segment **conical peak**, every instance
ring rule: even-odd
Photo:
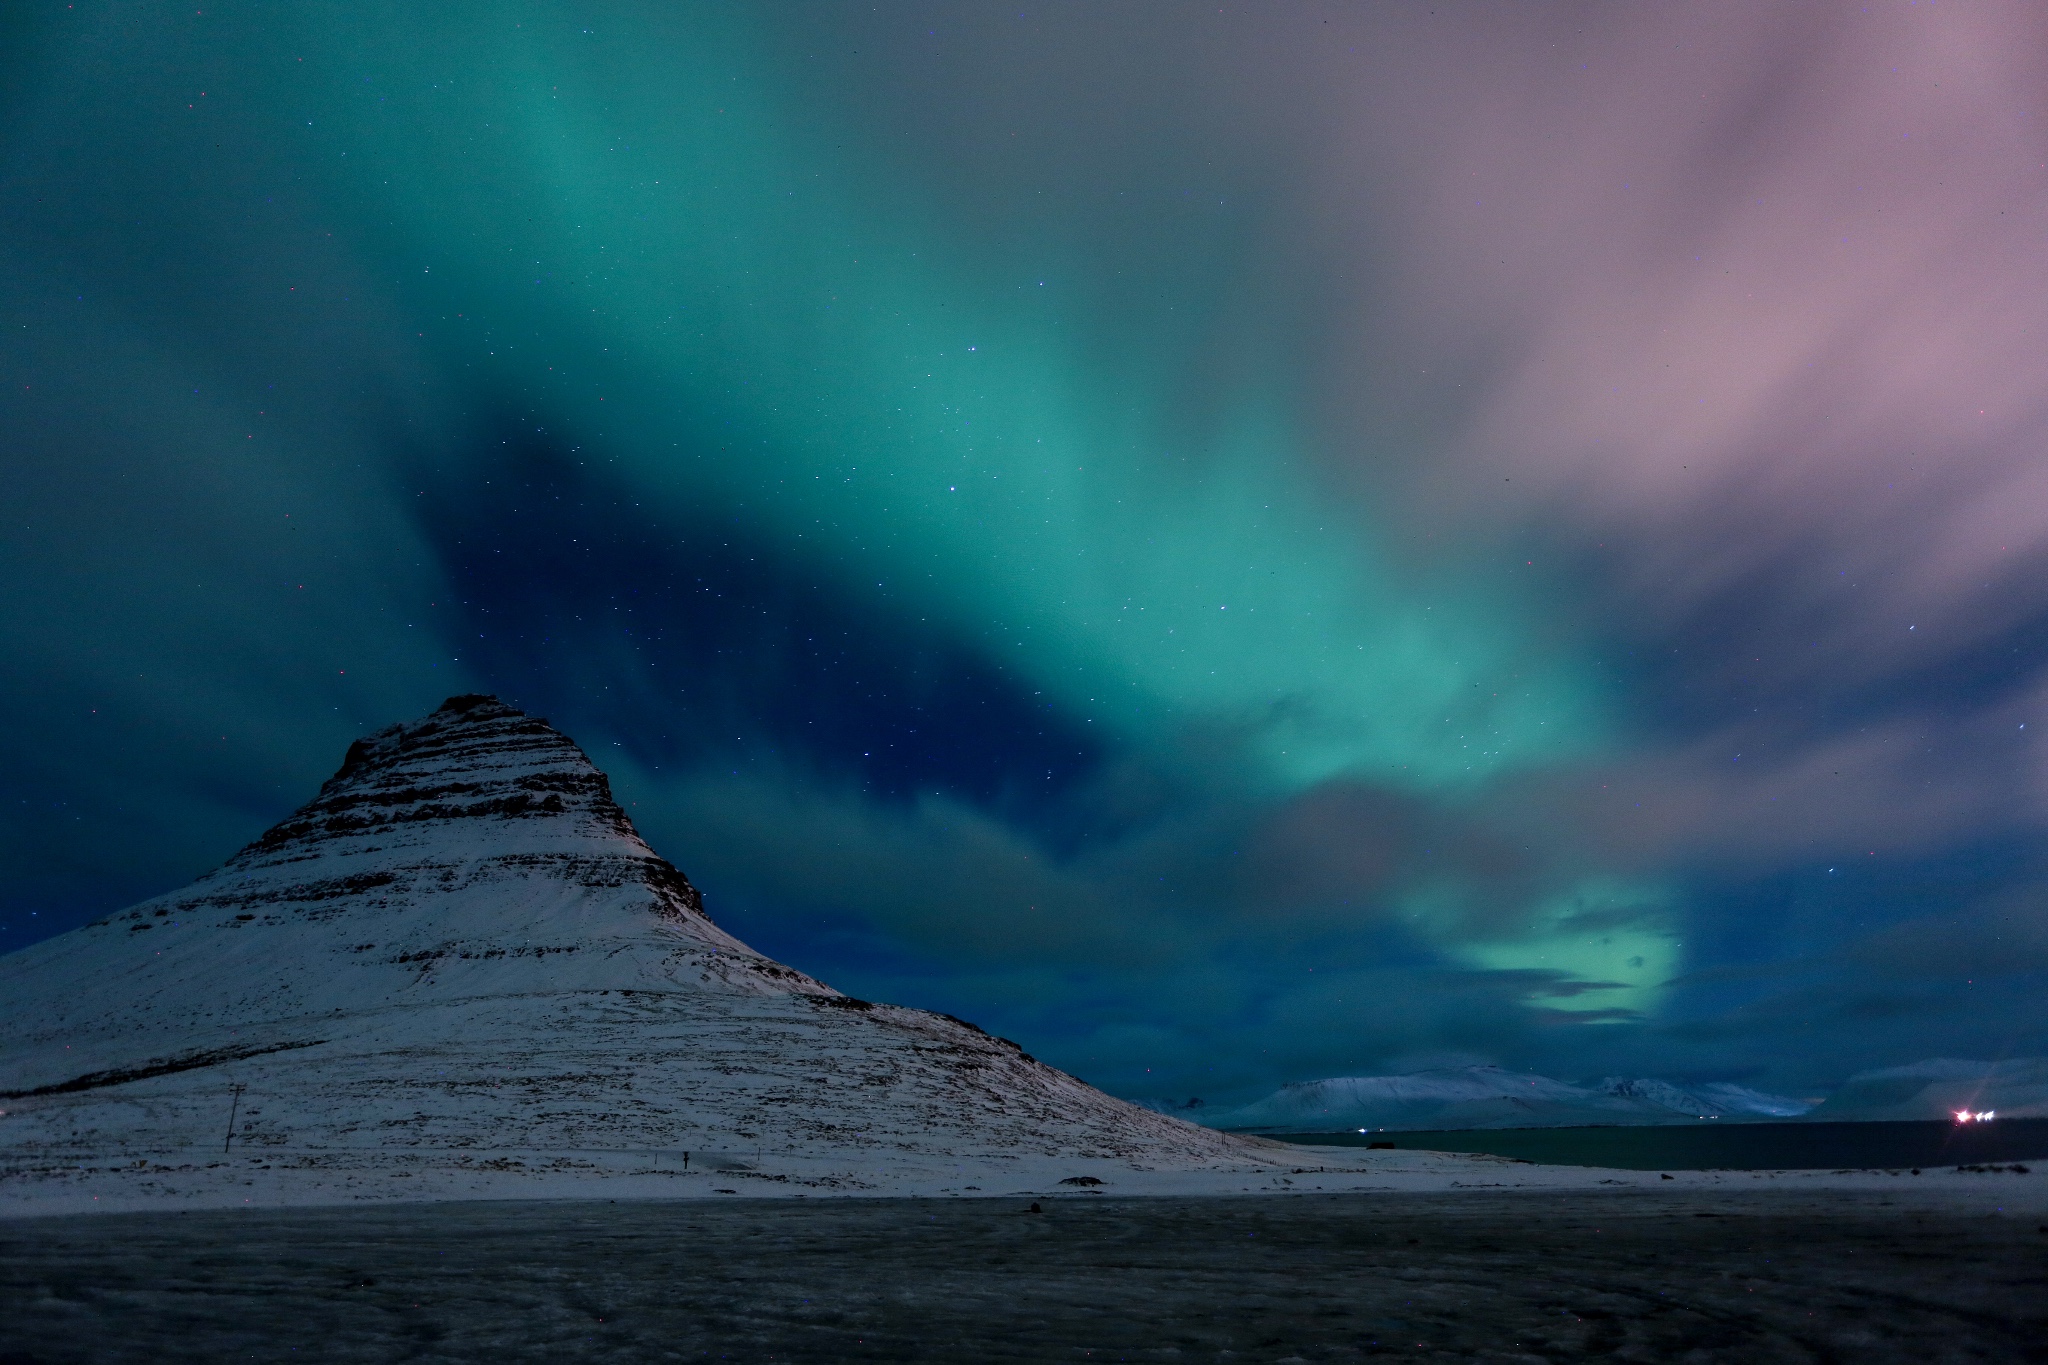
[[[480,767],[495,771],[511,753],[596,771],[575,744],[538,717],[531,717],[491,695],[467,694],[448,698],[438,709],[423,718],[390,726],[351,744],[341,767],[324,788],[399,769],[436,768],[449,774]]]
[[[730,969],[749,973],[750,988],[788,989],[796,974],[763,960],[707,920],[696,888],[642,841],[611,794],[608,781],[573,742],[546,723],[492,697],[458,696],[421,719],[390,726],[351,744],[343,765],[312,800],[197,882],[93,926],[133,935],[162,927],[226,932],[245,945],[250,928],[303,934],[285,955],[297,962],[306,952],[334,951],[354,968],[398,967],[405,981],[443,974],[444,961],[530,965],[604,941],[652,943],[663,955],[681,949],[735,955]],[[523,989],[557,979],[543,972],[519,978]]]
[[[639,839],[613,797],[607,780],[575,743],[547,724],[489,695],[453,696],[427,717],[394,725],[352,743],[341,767],[312,800],[238,854],[228,867],[337,851],[337,844],[399,836],[409,845],[453,837],[465,842],[515,821],[531,833],[535,822],[578,833]]]

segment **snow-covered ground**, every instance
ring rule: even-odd
[[[2048,1329],[2039,1283],[2042,1176],[1978,1175],[1966,1192],[1901,1177],[1861,1192],[1778,1181],[1561,1193],[1489,1190],[1423,1195],[1298,1193],[1229,1199],[1078,1197],[959,1199],[473,1201],[0,1221],[0,1359],[61,1365],[204,1365],[241,1360],[446,1363],[599,1361],[922,1362],[1035,1365],[1050,1361],[1659,1361],[1884,1365],[2037,1359]]]
[[[1154,1165],[1096,1155],[918,1155],[883,1142],[864,1152],[723,1150],[684,1152],[601,1148],[492,1149],[488,1152],[280,1150],[259,1157],[109,1160],[100,1154],[76,1164],[54,1160],[13,1166],[0,1186],[0,1218],[181,1208],[266,1208],[485,1200],[839,1199],[858,1198],[1000,1199],[1261,1196],[1304,1194],[1459,1194],[1510,1191],[1601,1194],[1801,1192],[1911,1191],[1916,1198],[1968,1202],[1994,1187],[2028,1208],[2048,1211],[2048,1183],[2017,1165],[1984,1169],[1658,1172],[1539,1165],[1491,1155],[1290,1146],[1248,1160]]]

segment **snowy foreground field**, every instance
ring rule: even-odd
[[[1366,1359],[1521,1361],[2028,1361],[2048,1358],[2048,1179],[2005,1171],[1912,1176],[1703,1178],[1557,1189],[1129,1198],[1087,1192],[1027,1197],[488,1201],[20,1218],[0,1222],[0,1361],[10,1362],[305,1361],[1309,1361]]]
[[[486,1154],[275,1148],[260,1155],[215,1156],[16,1158],[0,1168],[0,1222],[51,1215],[279,1208],[445,1201],[842,1200],[848,1198],[923,1198],[941,1201],[1059,1197],[1255,1197],[1281,1194],[1456,1195],[1480,1191],[1570,1192],[1787,1190],[1886,1193],[1909,1189],[1926,1196],[1973,1198],[1990,1176],[2016,1200],[2048,1187],[2048,1162],[2032,1168],[1901,1171],[1644,1171],[1541,1164],[1490,1154],[1297,1146],[1240,1139],[1249,1159],[1159,1165],[1118,1157],[1013,1152],[943,1155],[909,1153],[891,1146],[849,1150],[503,1150]]]

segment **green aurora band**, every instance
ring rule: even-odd
[[[658,496],[741,506],[822,567],[856,566],[969,630],[985,630],[1058,701],[1139,743],[1168,744],[1179,729],[1215,726],[1248,737],[1259,781],[1289,790],[1341,775],[1447,794],[1520,769],[1584,758],[1603,742],[1600,698],[1568,662],[1538,653],[1526,628],[1535,604],[1456,585],[1405,584],[1376,550],[1370,525],[1313,485],[1285,392],[1237,392],[1211,430],[1189,432],[1146,376],[1172,369],[1167,356],[1104,372],[1063,327],[1057,293],[1021,262],[989,261],[847,188],[844,164],[792,135],[738,37],[675,21],[668,41],[583,35],[562,18],[524,23],[436,8],[430,29],[408,12],[358,22],[359,56],[309,121],[308,137],[350,193],[404,215],[381,250],[389,266],[461,328],[463,354]]]
[[[1543,653],[1531,637],[1541,604],[1493,588],[1402,579],[1376,547],[1370,519],[1315,485],[1284,377],[1254,375],[1198,430],[1173,412],[1173,338],[1154,333],[1152,357],[1097,357],[1064,321],[1057,282],[1022,260],[984,260],[885,193],[853,186],[848,153],[803,139],[802,99],[752,58],[748,39],[692,17],[659,42],[587,32],[559,15],[520,22],[442,11],[395,43],[386,25],[423,23],[417,15],[388,15],[312,122],[324,160],[345,165],[358,193],[406,215],[384,252],[470,325],[470,354],[655,495],[746,507],[786,548],[828,572],[863,572],[988,644],[1069,711],[1167,759],[1187,733],[1228,735],[1246,758],[1238,778],[1269,797],[1341,777],[1457,801],[1505,774],[1594,756],[1607,738],[1598,691],[1572,660]],[[1471,944],[1460,886],[1440,882],[1410,896],[1410,923],[1474,966],[1612,983],[1552,1008],[1649,1011],[1678,964],[1672,933],[1642,908],[1665,894],[1596,877],[1536,906],[1508,937]]]

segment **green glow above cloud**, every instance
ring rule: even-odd
[[[1531,997],[1550,1009],[1567,1014],[1613,1012],[1609,1020],[1654,1014],[1682,961],[1682,945],[1672,924],[1670,892],[1664,888],[1596,876],[1538,903],[1512,933],[1453,946],[1454,955],[1484,970],[1553,973],[1571,984],[1574,993],[1563,996],[1540,986]]]

